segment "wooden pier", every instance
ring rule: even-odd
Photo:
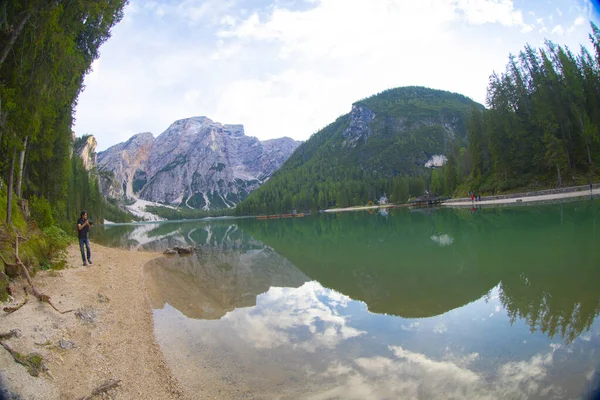
[[[446,196],[428,195],[430,194],[418,197],[410,201],[409,204],[414,207],[427,207],[441,204],[444,201],[448,200],[450,198]]]
[[[305,214],[303,213],[298,213],[294,214],[281,214],[265,215],[261,215],[256,217],[257,220],[278,219],[291,218],[300,218],[305,216]]]

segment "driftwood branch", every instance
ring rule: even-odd
[[[37,377],[41,372],[45,372],[47,369],[43,362],[43,360],[39,354],[35,353],[31,353],[25,356],[15,351],[9,346],[5,342],[0,342],[1,346],[10,353],[14,360],[16,362],[26,367],[31,376]]]
[[[16,306],[7,306],[3,308],[3,312],[4,311],[8,313],[12,313],[18,310],[22,307],[28,302],[29,294],[26,287],[24,287],[25,294],[25,298],[24,301]]]
[[[6,333],[0,333],[0,340],[6,340],[10,339],[14,337],[19,337],[22,335],[20,330],[18,329],[14,329]]]
[[[121,380],[109,379],[93,390],[91,394],[87,396],[83,397],[82,397],[78,400],[91,400],[95,396],[105,393],[109,390],[117,387],[120,386]]]
[[[25,277],[32,289],[33,295],[41,302],[49,304],[53,309],[62,314],[69,313],[75,310],[71,310],[61,311],[54,306],[50,299],[50,296],[47,295],[38,291],[33,282],[27,268],[21,261],[18,254],[19,254],[18,248],[19,244],[19,238],[22,238],[18,233],[15,239],[15,256],[17,265],[20,267],[22,273]]]

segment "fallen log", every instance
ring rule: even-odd
[[[115,388],[119,386],[121,382],[121,380],[109,379],[93,390],[91,394],[87,396],[83,397],[82,397],[78,400],[91,400],[95,396],[105,393],[109,390]]]
[[[30,286],[35,297],[41,302],[49,304],[53,309],[62,314],[68,313],[74,311],[74,310],[61,311],[54,306],[50,299],[50,296],[40,292],[38,290],[33,283],[31,277],[27,268],[21,261],[19,257],[19,253],[18,249],[20,236],[17,234],[15,241],[15,255],[16,263],[20,268],[22,273],[25,277]]]
[[[22,303],[15,306],[7,306],[3,308],[3,311],[8,313],[12,313],[18,310],[22,307],[28,302],[29,294],[26,287],[24,287],[25,295],[24,301]]]
[[[0,340],[6,340],[10,339],[14,337],[20,337],[22,334],[20,330],[18,329],[14,329],[6,333],[0,333]]]
[[[191,246],[187,247],[182,247],[176,246],[175,245],[174,250],[180,255],[185,254],[183,255],[192,254],[197,250],[195,248]]]
[[[6,349],[10,354],[13,357],[14,361],[26,367],[30,375],[36,377],[42,372],[46,372],[47,368],[44,363],[42,357],[37,353],[30,353],[26,356],[19,353],[15,351],[9,346],[5,342],[0,342],[0,345]]]

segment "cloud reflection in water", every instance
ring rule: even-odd
[[[227,314],[223,319],[229,322],[243,340],[258,348],[273,348],[284,345],[288,345],[308,351],[313,352],[320,348],[333,348],[343,341],[367,333],[348,326],[349,317],[340,315],[339,310],[346,307],[349,302],[350,298],[330,289],[324,288],[315,281],[306,283],[298,288],[283,288],[273,287],[267,292],[259,296],[258,300],[259,306],[250,310],[235,310]]]
[[[391,398],[413,399],[446,398],[492,399],[505,398],[517,399],[540,398],[559,396],[564,393],[552,384],[543,384],[547,376],[547,369],[553,362],[554,349],[545,354],[539,354],[526,361],[520,362],[511,362],[501,365],[491,382],[482,374],[466,367],[478,358],[477,354],[471,354],[455,360],[435,360],[423,354],[411,351],[399,346],[387,346],[391,355],[359,358],[348,364],[340,363],[332,363],[324,376],[337,383],[332,387],[319,393],[310,395],[305,398],[314,400],[338,398],[351,399],[368,399]]]

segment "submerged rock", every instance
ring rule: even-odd
[[[196,248],[195,248],[191,246],[187,247],[183,247],[175,246],[174,249],[179,255],[186,254],[193,254],[195,251],[196,253]]]

